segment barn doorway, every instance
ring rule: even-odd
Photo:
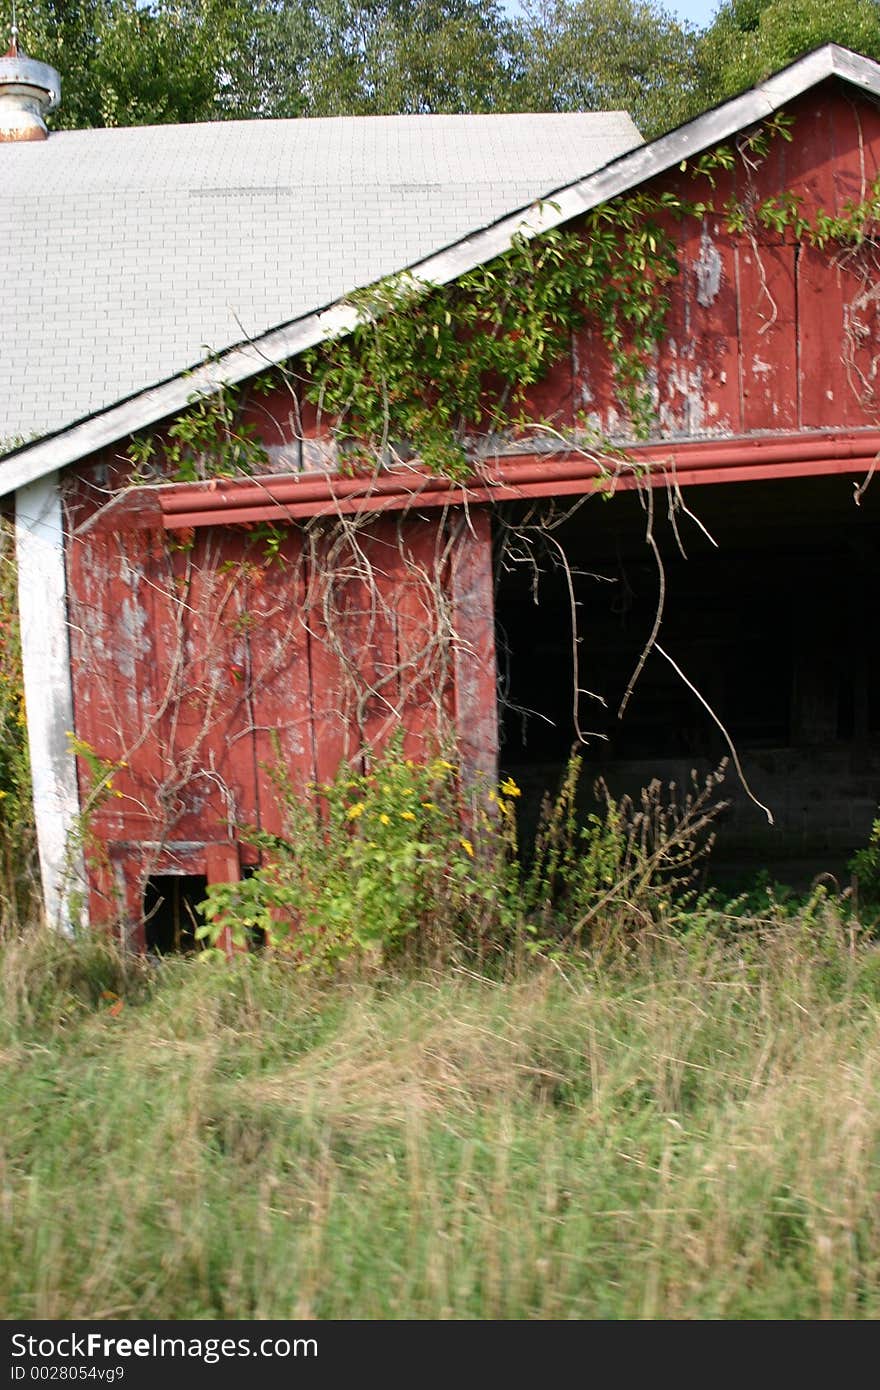
[[[682,514],[671,524],[665,490],[655,490],[654,530],[664,575],[647,543],[644,502],[633,492],[586,500],[566,517],[561,502],[536,512],[519,504],[502,515],[496,529],[496,611],[499,681],[500,767],[522,786],[526,834],[535,823],[542,795],[556,788],[579,726],[585,738],[585,791],[601,775],[615,794],[634,793],[654,777],[683,784],[693,768],[702,778],[727,751],[723,735],[696,695],[657,650],[648,655],[621,719],[617,714],[653,625],[663,588],[660,643],[730,731],[755,794],[774,811],[772,828],[729,770],[723,793],[733,803],[721,822],[714,863],[727,876],[764,867],[789,882],[808,881],[818,871],[845,875],[847,858],[867,840],[880,796],[880,659],[873,637],[873,618],[880,596],[880,485],[869,488],[859,508],[854,505],[852,477],[689,488],[684,499],[701,524]]]

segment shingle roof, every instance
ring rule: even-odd
[[[588,174],[642,141],[625,112],[569,115],[413,116],[239,122],[61,132],[44,142],[0,145],[0,278],[3,306],[0,334],[0,440],[51,432],[190,367],[206,355],[324,306],[343,294],[417,261],[547,192]]]

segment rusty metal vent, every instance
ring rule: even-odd
[[[19,47],[16,28],[13,26],[9,49],[0,59],[0,142],[37,141],[46,139],[48,135],[44,117],[59,105],[61,93],[60,74],[49,65],[27,57]]]

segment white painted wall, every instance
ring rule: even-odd
[[[73,912],[80,918],[85,880],[81,852],[74,844],[80,808],[75,763],[67,734],[74,728],[68,633],[63,521],[58,474],[53,473],[16,491],[16,551],[18,571],[18,595],[26,709],[38,844],[46,917],[52,927],[69,933],[73,928]]]

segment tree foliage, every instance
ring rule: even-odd
[[[880,58],[880,0],[774,0],[726,0],[701,43],[701,61],[706,80],[715,87],[718,100],[745,89],[825,43],[834,42],[870,57]]]
[[[29,53],[56,66],[62,74],[63,104],[54,122],[61,128],[244,118],[434,111],[481,111],[503,108],[511,63],[510,24],[494,0],[258,0],[155,0],[147,6],[135,0],[34,0],[22,20],[22,42]]]
[[[703,33],[675,19],[658,0],[523,0],[523,10],[511,16],[497,0],[150,0],[31,0],[21,17],[23,43],[30,53],[57,66],[63,77],[63,104],[54,121],[62,128],[240,118],[436,112],[628,110],[648,138],[672,127],[830,40],[880,58],[880,0],[724,0],[713,24]]]
[[[211,45],[203,42],[209,31],[209,8],[223,9],[207,0],[205,4],[139,8],[135,0],[36,0],[21,17],[22,43],[28,53],[55,66],[62,75],[62,105],[53,122],[60,128],[141,124],[208,119],[214,114],[216,60],[223,47],[225,35],[218,33]]]
[[[521,110],[585,111],[619,109],[629,111],[641,131],[649,136],[674,127],[702,103],[705,85],[697,30],[680,23],[653,0],[525,0],[524,13],[515,33],[520,71],[516,96]]]

